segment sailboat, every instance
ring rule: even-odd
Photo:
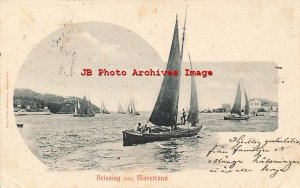
[[[135,101],[131,98],[128,105],[127,112],[129,114],[136,115],[140,115],[140,113],[136,110],[134,102]]]
[[[270,117],[278,117],[278,107],[271,106],[271,108],[269,114]]]
[[[110,114],[110,113],[105,106],[103,102],[102,102],[100,110],[100,113],[109,114]]]
[[[72,115],[75,117],[90,117],[95,116],[95,114],[93,106],[90,101],[91,100],[87,101],[87,100],[85,96],[84,97],[82,101],[80,105],[80,103],[78,99],[76,106],[75,107],[75,113]]]
[[[118,105],[118,113],[122,114],[126,114],[123,109],[120,103]]]
[[[244,114],[242,114],[242,110],[241,103],[242,103],[241,99],[241,84],[239,80],[236,96],[235,101],[232,109],[231,110],[231,114],[228,115],[224,117],[224,120],[248,120],[250,118],[249,113],[250,109],[249,102],[246,91],[244,89],[245,99],[245,107]]]
[[[80,104],[78,99],[77,102],[75,106],[75,112],[73,116],[77,116],[78,114],[78,109],[80,108]]]
[[[197,134],[201,129],[203,127],[198,125],[199,120],[198,117],[198,108],[197,93],[195,81],[193,76],[191,76],[191,97],[189,114],[187,120],[192,125],[187,127],[186,126],[178,127],[177,126],[178,106],[179,94],[180,76],[171,76],[165,75],[162,83],[158,97],[153,110],[149,119],[149,120],[154,126],[150,128],[150,131],[146,132],[142,132],[136,131],[132,129],[123,131],[123,145],[126,146],[137,144],[141,144],[149,142],[157,141],[161,141],[168,140],[172,138],[189,137]],[[166,70],[177,70],[180,74],[181,70],[185,28],[185,23],[184,26],[181,51],[179,47],[178,26],[178,21],[176,15],[176,20],[172,43]]]

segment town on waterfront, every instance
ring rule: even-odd
[[[16,116],[23,115],[40,115],[63,114],[74,114],[76,108],[77,102],[84,100],[77,97],[72,96],[64,97],[52,94],[42,94],[29,89],[16,89],[14,96],[14,111]],[[267,99],[259,98],[254,98],[249,100],[250,114],[253,116],[278,116],[278,103]],[[199,113],[231,113],[232,105],[228,103],[222,103],[219,108],[212,108],[208,107],[204,108],[199,107]],[[114,108],[110,106],[111,111],[126,113],[121,106],[121,110],[116,103]],[[101,113],[101,108],[92,103],[95,113]],[[246,109],[244,105],[243,110]],[[188,107],[186,110],[188,111]]]

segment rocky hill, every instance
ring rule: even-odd
[[[21,105],[21,108],[25,109],[28,111],[36,111],[39,109],[44,109],[44,107],[48,107],[49,111],[53,113],[61,113],[65,114],[69,113],[74,113],[76,103],[77,103],[78,99],[81,103],[82,99],[72,96],[68,97],[64,97],[52,94],[42,94],[29,89],[15,89],[14,92],[13,102],[14,108],[16,108]],[[100,109],[96,105],[92,104],[96,113],[100,113]],[[29,105],[30,109],[26,109]]]

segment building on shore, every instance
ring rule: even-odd
[[[257,99],[252,99],[249,101],[250,111],[252,113],[265,112],[269,112],[273,109],[278,109],[278,103],[276,102],[271,101],[266,99],[262,99],[256,98]]]
[[[227,113],[231,111],[231,105],[226,103],[227,104],[222,104],[222,107],[221,108],[217,108],[212,110],[213,113]]]
[[[226,110],[224,111],[226,112],[230,112],[231,110],[231,105],[229,104],[222,104],[222,109]]]

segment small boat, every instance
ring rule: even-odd
[[[75,113],[72,115],[75,117],[91,117],[95,116],[94,108],[93,107],[93,103],[92,105],[89,99],[88,102],[85,96],[84,97],[81,103],[80,103],[78,99],[76,106],[75,107]]]
[[[27,115],[27,113],[25,109],[19,109],[13,113],[15,114],[13,115],[18,116],[22,116]]]
[[[131,98],[128,105],[127,112],[129,114],[136,115],[140,115],[140,113],[136,110],[134,102],[135,101]]]
[[[239,80],[236,96],[235,101],[232,109],[231,110],[231,114],[226,115],[224,118],[224,120],[246,120],[250,119],[249,112],[250,110],[249,101],[245,90],[244,89],[245,99],[245,105],[244,114],[242,114],[242,110],[241,105],[242,101],[241,100],[241,83]]]
[[[35,111],[27,111],[24,109],[19,109],[16,111],[14,113],[15,116],[19,116],[30,115],[51,115],[54,113],[51,113],[49,109],[46,107],[43,109],[39,109]]]
[[[271,108],[269,114],[270,117],[278,117],[278,107],[275,107],[271,106]]]
[[[23,128],[23,124],[16,124],[18,128]]]
[[[225,115],[224,120],[246,120],[250,119],[250,116],[236,116],[233,114],[231,115],[226,116]]]
[[[173,138],[190,137],[196,135],[201,130],[202,126],[198,125],[199,121],[198,114],[198,106],[197,91],[196,87],[195,78],[191,75],[191,95],[189,113],[187,119],[188,125],[182,125],[177,127],[178,108],[179,92],[180,80],[180,76],[171,76],[165,75],[153,110],[149,119],[149,121],[154,125],[147,131],[149,132],[136,131],[132,129],[123,131],[123,146],[128,146],[138,144],[143,144],[149,142],[160,141],[164,141]],[[172,43],[168,61],[166,70],[176,70],[180,73],[181,69],[183,49],[184,37],[184,31],[183,34],[183,38],[181,52],[179,47],[178,26],[177,15],[176,20]],[[191,59],[190,62],[191,65]]]
[[[118,113],[122,114],[126,114],[123,109],[120,103],[118,105]]]
[[[110,114],[110,113],[107,109],[104,104],[104,102],[102,102],[100,110],[100,113],[106,114]]]
[[[178,128],[175,130],[171,130],[173,131],[168,130],[156,132],[146,133],[148,132],[142,133],[143,132],[134,131],[133,129],[129,130],[123,131],[123,146],[129,146],[137,144],[143,144],[151,142],[160,141],[166,141],[171,139],[172,138],[190,137],[196,135],[201,130],[202,126],[196,126],[194,127],[190,127],[189,129],[183,128]]]

